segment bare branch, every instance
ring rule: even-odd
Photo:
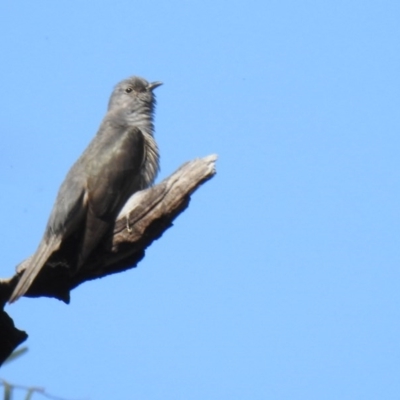
[[[215,175],[216,154],[200,159],[196,159],[182,165],[177,171],[157,185],[143,191],[135,193],[128,201],[119,214],[113,228],[105,238],[93,254],[78,271],[71,271],[59,255],[50,259],[26,294],[27,297],[54,297],[68,303],[70,290],[89,280],[99,278],[135,267],[145,254],[145,250],[152,242],[160,237],[171,226],[174,219],[188,206],[191,194],[205,182]],[[18,344],[22,343],[27,337],[26,333],[15,328],[11,319],[4,311],[0,312],[0,365]],[[26,262],[22,262],[17,268],[17,272],[12,278],[0,280],[0,302],[1,310],[10,296],[24,270]],[[3,349],[3,342],[9,346]]]

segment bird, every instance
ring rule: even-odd
[[[163,84],[158,81],[150,83],[141,77],[133,76],[117,83],[109,99],[107,111],[96,134],[85,150],[68,172],[59,190],[42,238],[35,253],[25,263],[25,269],[8,302],[13,303],[26,293],[51,256],[61,248],[65,243],[74,238],[74,265],[68,265],[69,271],[78,271],[94,250],[110,227],[114,224],[116,216],[131,195],[152,185],[159,171],[159,151],[154,136],[154,128],[153,121],[156,101],[153,90]]]

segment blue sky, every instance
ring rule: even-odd
[[[1,137],[0,160],[2,247],[2,276],[11,276],[16,264],[36,250],[56,194],[66,172],[92,138],[104,114],[111,89],[119,81],[133,74],[165,82],[157,91],[156,136],[162,154],[159,181],[191,158],[218,153],[217,176],[195,193],[189,208],[149,251],[135,270],[82,285],[73,292],[70,306],[48,299],[22,300],[7,308],[19,328],[29,331],[29,353],[0,371],[1,377],[15,383],[45,387],[50,393],[69,399],[300,399],[311,400],[398,399],[400,391],[399,230],[399,125],[400,3],[396,1],[251,1],[241,2],[172,0],[168,2],[104,1],[4,1],[0,6],[0,45],[2,57],[0,124]]]

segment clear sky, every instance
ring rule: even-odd
[[[137,269],[85,284],[73,291],[71,305],[48,299],[23,299],[6,308],[19,327],[29,332],[29,353],[0,371],[0,377],[15,383],[45,387],[48,392],[69,399],[164,399],[294,399],[309,400],[400,399],[400,316],[399,183],[400,1],[307,1],[182,1],[2,1],[0,7],[1,90],[0,97],[0,153],[2,249],[1,277],[11,276],[16,264],[36,250],[58,189],[67,171],[97,131],[114,84],[133,74],[165,82],[157,91],[156,136],[162,155],[160,181],[188,159],[218,153],[217,176],[194,194],[189,208],[176,221],[175,226],[150,248]]]

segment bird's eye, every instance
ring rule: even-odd
[[[127,87],[129,88],[125,89],[125,92],[128,93],[132,92],[133,88],[132,90],[132,87]]]

